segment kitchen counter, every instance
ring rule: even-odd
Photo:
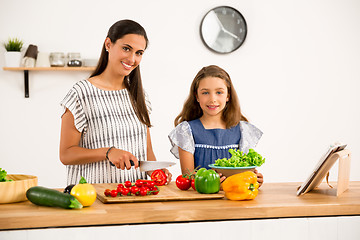
[[[331,189],[323,182],[318,189],[301,196],[296,196],[296,190],[300,183],[264,183],[255,199],[248,201],[230,201],[225,199],[215,200],[176,201],[154,202],[127,203],[105,204],[98,200],[90,207],[77,210],[71,210],[56,208],[37,206],[28,201],[10,204],[0,204],[0,230],[31,229],[52,227],[97,226],[154,223],[167,223],[198,222],[212,220],[220,221],[228,220],[260,219],[298,217],[331,216],[360,216],[360,181],[350,182],[349,189],[340,196],[336,197],[336,189]]]

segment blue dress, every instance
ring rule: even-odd
[[[247,153],[250,148],[254,148],[262,135],[261,131],[253,125],[244,121],[239,122],[237,125],[229,129],[205,129],[199,118],[188,122],[186,121],[180,123],[169,135],[169,139],[171,143],[172,147],[170,151],[173,153],[176,158],[179,158],[178,147],[193,154],[194,156],[194,167],[202,167],[209,168],[208,165],[215,163],[216,160],[220,158],[230,158],[231,154],[227,151],[230,149],[239,149],[244,152]]]

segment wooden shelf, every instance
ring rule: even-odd
[[[23,71],[24,73],[25,96],[25,98],[29,98],[29,71],[94,71],[95,69],[95,67],[3,67],[3,70],[10,71]]]
[[[31,71],[91,71],[95,70],[95,67],[3,67],[3,70],[12,71],[22,71],[26,70]]]

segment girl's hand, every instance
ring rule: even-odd
[[[220,178],[220,183],[223,183],[224,180],[225,182],[226,176],[223,176],[222,173],[218,173]]]
[[[166,175],[167,176],[167,180],[166,185],[167,185],[171,182],[172,176],[172,175],[168,169],[162,169]]]
[[[134,162],[135,169],[136,168],[138,167],[138,160],[134,155],[129,152],[120,149],[114,148],[113,148],[109,151],[108,156],[108,158],[116,167],[121,169],[123,170],[126,168],[128,171],[131,167],[130,159],[131,160]]]
[[[259,188],[263,183],[263,175],[260,173],[255,169],[254,173],[257,175],[257,180],[259,184]]]

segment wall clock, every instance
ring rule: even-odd
[[[227,6],[221,6],[213,9],[208,12],[203,18],[200,27],[200,34],[203,41],[206,46],[210,49],[218,53],[229,53],[234,51],[240,47],[244,43],[247,33],[247,25],[245,20],[241,13],[237,10],[231,7]]]

